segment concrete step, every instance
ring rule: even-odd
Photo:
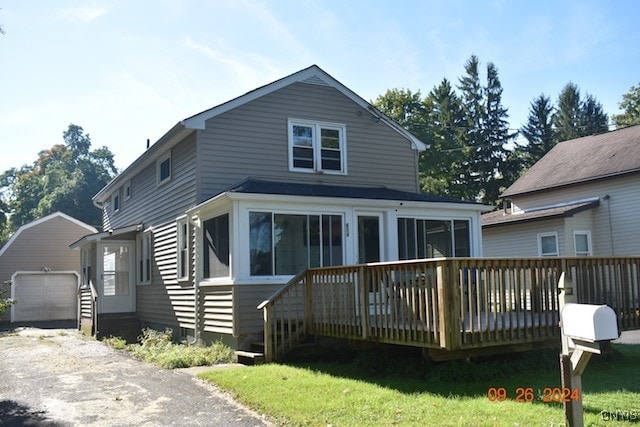
[[[264,353],[262,353],[247,351],[237,350],[235,352],[237,359],[238,363],[246,365],[257,365],[264,364],[265,360]]]

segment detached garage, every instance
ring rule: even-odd
[[[78,254],[70,250],[69,245],[86,235],[96,233],[97,229],[61,212],[57,212],[20,227],[11,238],[0,250],[0,289],[6,290],[17,302],[0,320],[16,322],[51,320],[76,319],[76,293],[81,266]]]
[[[12,322],[30,321],[68,320],[76,318],[76,294],[79,278],[78,272],[17,272],[12,277],[12,298],[20,302],[12,307]]]

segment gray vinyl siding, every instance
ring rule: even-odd
[[[206,129],[198,132],[199,201],[205,200],[248,177],[341,185],[366,186],[385,186],[399,190],[416,192],[420,189],[417,174],[417,152],[412,149],[409,141],[381,122],[376,123],[371,119],[371,115],[333,88],[300,83],[296,83],[229,111],[207,121]],[[347,175],[289,172],[288,134],[287,121],[292,118],[344,124],[346,128],[347,166]]]
[[[105,204],[103,210],[103,220],[105,229],[127,226],[142,223],[147,227],[168,222],[183,214],[189,208],[195,205],[196,199],[196,171],[195,166],[196,140],[195,133],[191,135],[171,149],[171,166],[172,170],[171,180],[161,186],[157,186],[156,167],[155,161],[139,173],[131,178],[132,197],[128,200],[124,200],[124,193],[120,198],[120,210],[114,213],[111,206],[111,196]],[[122,192],[123,186],[116,190]]]
[[[159,324],[190,329],[194,329],[194,290],[192,282],[186,282],[178,281],[176,277],[177,269],[176,256],[177,244],[177,234],[176,223],[173,222],[153,229],[152,245],[153,249],[152,260],[152,278],[150,284],[137,285],[136,310],[141,321],[145,323]]]
[[[202,318],[200,323],[204,332],[208,332],[220,334],[234,335],[234,314],[233,310],[234,304],[234,285],[230,284],[226,285],[207,285],[201,286],[199,290],[201,305],[201,314]]]
[[[575,252],[574,231],[587,231],[591,232],[592,244],[593,245],[594,236],[593,223],[593,218],[594,210],[588,210],[576,214],[572,217],[566,218],[565,236],[566,242],[566,252],[567,256],[576,256]],[[597,256],[592,246],[592,255]]]
[[[483,238],[483,257],[507,257],[511,258],[516,257],[521,258],[538,257],[538,242],[537,237],[539,233],[558,232],[558,238],[559,256],[566,256],[565,245],[566,240],[564,230],[564,219],[554,219],[552,220],[540,221],[508,225],[497,227],[483,228],[482,232]]]
[[[45,267],[55,271],[75,271],[81,274],[80,257],[80,251],[75,252],[68,248],[70,244],[91,233],[89,229],[80,226],[62,217],[57,216],[22,230],[16,238],[0,257],[0,288],[10,292],[10,285],[5,285],[16,271],[40,271]],[[10,314],[8,310],[0,320],[9,320]]]
[[[638,213],[640,209],[640,175],[635,174],[622,177],[609,179],[540,193],[522,196],[514,196],[513,202],[520,207],[527,208],[552,205],[559,203],[596,197],[600,197],[600,206],[593,210],[593,230],[592,237],[594,256],[606,256],[613,255],[620,256],[640,254],[640,217]],[[607,195],[611,196],[608,201],[602,199]]]

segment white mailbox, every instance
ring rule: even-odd
[[[562,308],[561,316],[563,334],[573,339],[590,342],[605,341],[616,339],[619,337],[615,312],[608,305],[592,305],[586,304],[568,303]]]

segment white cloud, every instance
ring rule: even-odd
[[[61,16],[67,19],[75,21],[83,22],[87,22],[92,21],[106,14],[107,13],[107,9],[103,7],[93,6],[95,7],[88,7],[84,6],[82,7],[70,8],[65,10],[61,12]]]

